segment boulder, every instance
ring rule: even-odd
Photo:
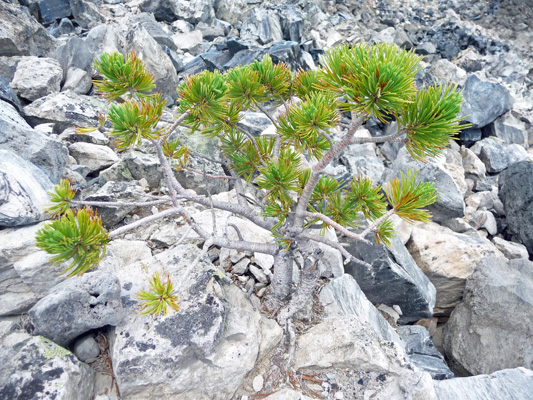
[[[434,286],[417,265],[405,247],[399,239],[393,238],[390,249],[383,245],[369,245],[358,241],[347,239],[349,246],[345,248],[354,256],[370,264],[371,268],[367,268],[353,261],[345,265],[346,272],[353,276],[369,300],[374,304],[384,304],[390,306],[399,305],[403,313],[400,320],[402,323],[413,322],[423,318],[432,318],[436,297],[436,291]]]
[[[463,193],[460,186],[455,180],[453,175],[446,167],[446,163],[442,163],[442,160],[430,160],[424,163],[414,160],[409,154],[405,147],[399,150],[397,157],[390,167],[383,172],[382,181],[384,186],[388,180],[399,177],[402,172],[405,174],[407,170],[418,171],[417,182],[433,182],[439,196],[439,200],[426,208],[432,213],[433,221],[440,222],[451,218],[462,217],[465,215],[465,205],[463,199]]]
[[[76,159],[77,163],[88,167],[91,173],[99,171],[108,167],[119,161],[118,155],[109,147],[90,143],[81,142],[76,142],[69,146],[69,154]]]
[[[22,112],[22,107],[18,98],[15,92],[11,86],[10,81],[0,75],[0,100],[8,103],[15,107],[18,112]]]
[[[141,2],[140,7],[141,11],[154,14],[156,20],[168,22],[170,23],[178,19],[184,20],[195,25],[200,22],[203,22],[209,24],[215,15],[213,7],[214,0],[145,0]]]
[[[533,252],[533,233],[530,228],[533,221],[533,162],[523,161],[512,165],[500,174],[499,181],[499,196],[504,206],[508,231],[520,242],[525,245],[531,255]]]
[[[471,374],[489,374],[503,368],[525,367],[533,370],[533,350],[530,339],[533,334],[533,327],[531,323],[533,319],[533,263],[524,259],[508,260],[504,258],[491,257],[480,260],[472,275],[467,279],[464,300],[453,312],[443,331],[443,343],[445,351],[453,369]]]
[[[73,92],[61,92],[59,93],[54,93],[39,99],[24,108],[24,112],[30,124],[35,125],[46,123],[54,123],[54,132],[59,133],[67,128],[75,126],[80,127],[94,127],[99,125],[98,117],[100,113],[105,113],[105,103],[97,97],[77,94]]]
[[[45,209],[49,204],[49,197],[47,192],[53,190],[53,184],[45,173],[36,166],[20,157],[12,151],[6,150],[0,150],[0,227],[28,225],[46,219]]]
[[[461,107],[461,111],[459,115],[465,117],[464,121],[471,123],[474,128],[482,128],[510,110],[513,104],[513,99],[507,89],[498,84],[480,80],[476,75],[472,75],[467,78],[462,94],[464,101]]]
[[[515,400],[529,399],[533,390],[533,371],[523,368],[516,368],[514,369],[506,369],[495,372],[489,375],[481,375],[465,378],[456,378],[448,380],[434,382],[434,387],[438,400],[476,400],[499,399],[517,399]]]
[[[13,3],[12,2],[0,2],[0,19],[2,23],[0,27],[0,56],[32,56],[43,57],[52,56],[55,50],[56,42],[53,36],[50,35],[45,28],[40,25],[35,19],[25,12],[23,7]]]
[[[43,336],[62,346],[68,345],[77,337],[93,329],[100,328],[107,325],[115,326],[123,319],[123,313],[120,292],[120,282],[115,276],[99,271],[84,274],[84,275],[68,279],[51,289],[49,294],[43,298],[32,307],[28,313],[34,334]]]
[[[375,148],[371,143],[353,145],[344,151],[340,158],[340,162],[347,167],[348,167],[352,176],[357,176],[361,174],[371,179],[374,185],[378,185],[385,170],[385,167],[382,160],[376,155]]]
[[[20,116],[12,105],[0,100],[0,149],[14,152],[26,160],[43,169],[49,177],[54,183],[58,183],[63,173],[68,152],[65,146],[59,141],[50,138],[46,135],[31,128],[25,120]]]
[[[19,96],[28,100],[33,101],[49,94],[59,92],[60,88],[60,84],[63,77],[63,71],[58,61],[51,58],[40,58],[32,56],[30,57],[23,57],[18,64],[14,77],[11,84],[13,88]]]
[[[529,257],[528,250],[524,245],[505,240],[499,237],[495,237],[491,239],[495,245],[502,253],[507,259],[514,259],[521,258],[528,259]]]
[[[8,332],[0,337],[0,362],[2,366],[0,370],[0,397],[4,399],[41,399],[72,400],[89,400],[93,398],[94,379],[95,375],[94,370],[87,365],[81,362],[68,350],[41,336],[33,337],[24,332]]]
[[[529,155],[522,145],[514,144],[506,144],[500,139],[494,137],[490,137],[477,142],[469,149],[485,164],[487,172],[492,173],[498,173],[504,170],[510,165],[526,159]]]
[[[154,40],[162,46],[166,46],[172,50],[177,50],[176,46],[170,36],[154,18],[153,14],[144,13],[137,14],[130,17],[130,22],[133,26],[133,29],[137,29],[138,26],[142,26],[150,35]]]
[[[77,68],[90,73],[94,59],[100,52],[95,43],[91,47],[91,42],[96,40],[89,38],[93,32],[99,28],[97,27],[90,31],[88,36],[85,40],[76,36],[69,37],[66,42],[57,48],[55,57],[60,64],[63,71],[63,78],[65,79],[69,70],[72,68]]]
[[[42,19],[42,23],[46,25],[50,24],[61,18],[68,17],[72,15],[71,5],[69,0],[41,0],[38,2],[40,14]]]
[[[260,136],[263,131],[272,125],[271,121],[264,113],[260,112],[245,111],[240,113],[239,117],[239,121],[237,125],[241,130],[251,135],[256,137]]]
[[[28,310],[51,289],[66,278],[62,273],[66,266],[62,264],[54,265],[49,262],[49,255],[35,246],[35,233],[43,227],[43,223],[23,227],[4,229],[0,231],[0,316],[20,314]]]
[[[405,344],[405,351],[409,360],[418,368],[423,371],[430,373],[433,379],[440,380],[453,378],[454,375],[447,366],[443,356],[435,347],[433,340],[428,331],[424,326],[417,325],[398,326],[398,332]]]
[[[115,375],[123,397],[131,399],[159,398],[163,397],[200,400],[204,399],[223,400],[231,398],[257,362],[277,344],[281,337],[281,328],[272,320],[268,320],[255,310],[245,293],[228,281],[219,280],[220,275],[216,267],[205,261],[200,261],[187,277],[184,272],[197,256],[199,249],[194,245],[179,245],[140,263],[131,264],[126,268],[119,264],[108,263],[108,267],[123,283],[122,300],[125,306],[126,319],[116,328],[112,356]],[[136,297],[138,290],[148,290],[147,279],[158,271],[165,277],[170,276],[178,295],[180,312],[169,310],[168,315],[151,318],[139,316],[139,302]]]
[[[503,140],[506,144],[517,144],[527,149],[529,147],[528,142],[528,136],[524,122],[512,115],[512,113],[507,113],[494,121],[483,129],[487,136],[493,136]]]
[[[249,4],[247,0],[228,0],[224,1],[214,1],[214,9],[216,17],[220,20],[225,21],[234,26],[235,26],[242,22],[248,14],[250,9],[255,5]]]
[[[92,86],[92,82],[91,75],[86,71],[76,67],[69,67],[64,83],[60,91],[71,91],[75,93],[83,95],[88,93]]]
[[[283,34],[279,17],[275,11],[262,8],[255,8],[250,12],[250,16],[242,22],[240,37],[244,39],[254,40],[263,45],[274,42],[274,43],[283,41]]]
[[[502,256],[498,249],[488,240],[474,235],[456,233],[447,227],[442,227],[435,223],[431,222],[425,224],[417,223],[413,228],[410,239],[407,244],[407,248],[417,264],[434,285],[437,291],[434,311],[435,315],[444,316],[450,315],[451,311],[461,302],[466,280],[473,272],[476,265],[484,258],[491,256]]]
[[[172,36],[172,40],[175,44],[174,46],[181,50],[186,52],[190,52],[191,54],[196,55],[200,53],[202,49],[203,37],[201,30],[192,30],[194,31],[183,33],[177,33]]]

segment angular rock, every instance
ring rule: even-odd
[[[43,298],[31,308],[28,314],[32,325],[34,334],[43,336],[62,346],[68,345],[77,337],[90,330],[109,325],[115,326],[123,319],[123,313],[120,292],[120,282],[115,276],[102,272],[96,271],[87,273],[82,276],[72,278],[55,286],[48,295]]]
[[[405,350],[409,360],[417,367],[421,370],[430,373],[433,379],[440,380],[453,378],[454,375],[447,366],[443,356],[435,347],[433,340],[430,336],[428,331],[425,327],[417,325],[398,326],[398,332],[405,344]]]
[[[471,235],[456,233],[433,222],[425,224],[418,224],[414,226],[410,239],[406,246],[416,263],[430,280],[437,290],[434,315],[449,315],[454,308],[459,304],[462,298],[466,280],[472,273],[478,262],[487,257],[494,256],[501,256],[501,254],[493,244],[485,239]]]
[[[57,20],[62,18],[71,16],[72,12],[70,2],[69,0],[40,0],[38,4],[39,4],[39,9],[42,19],[43,24],[47,25]]]
[[[203,22],[209,24],[215,15],[213,7],[214,1],[212,0],[155,0],[144,0],[140,5],[141,11],[154,14],[155,18],[159,21],[172,22],[178,19],[184,20],[194,25],[200,22]]]
[[[22,107],[18,98],[15,92],[11,86],[10,81],[0,75],[0,100],[1,100],[10,104],[17,109],[18,113],[22,111]]]
[[[241,113],[239,122],[237,124],[240,129],[245,132],[253,136],[259,137],[263,131],[273,124],[271,121],[264,113],[260,112],[245,111]]]
[[[81,362],[69,351],[41,336],[33,337],[26,333],[18,332],[10,332],[0,337],[0,362],[2,366],[0,370],[0,397],[4,399],[42,399],[46,398],[60,400],[92,400],[94,384],[94,371],[87,365]]]
[[[255,363],[274,347],[281,338],[282,330],[273,320],[269,320],[253,309],[245,293],[229,282],[212,280],[214,273],[217,277],[216,267],[202,260],[185,280],[178,279],[198,255],[198,248],[194,245],[181,245],[157,255],[143,263],[130,264],[126,269],[120,265],[113,267],[123,284],[122,298],[127,316],[116,329],[112,356],[115,374],[122,396],[132,399],[164,396],[183,399],[214,400],[223,400],[231,398]],[[136,295],[139,290],[147,290],[146,277],[163,270],[174,282],[178,282],[180,312],[170,311],[167,315],[156,318],[141,317],[138,312],[138,302]]]
[[[68,71],[72,68],[77,68],[85,71],[89,73],[91,72],[91,67],[96,56],[102,52],[97,50],[96,45],[91,46],[91,40],[89,38],[95,29],[98,30],[98,26],[89,32],[88,38],[84,40],[76,36],[70,37],[68,39],[65,43],[58,47],[56,51],[55,57],[59,62],[63,71],[63,77],[66,78]],[[108,49],[112,51],[116,51],[116,49]]]
[[[510,165],[528,158],[528,154],[524,147],[517,144],[505,144],[502,140],[492,137],[476,142],[470,149],[473,153],[477,155],[481,161],[485,164],[487,172],[492,173],[498,173],[504,170]]]
[[[176,50],[176,46],[170,36],[161,26],[155,19],[153,15],[144,12],[130,17],[130,21],[134,27],[135,30],[137,26],[142,26],[158,44],[166,46],[172,50]]]
[[[225,1],[216,1],[214,4],[215,17],[223,21],[225,21],[234,26],[237,24],[242,22],[248,15],[249,11],[253,6],[253,4],[249,4],[247,0],[229,0]]]
[[[262,8],[256,8],[251,11],[249,18],[243,21],[240,34],[241,38],[246,39],[254,40],[263,45],[274,42],[274,43],[283,41],[283,35],[279,17],[275,11]]]
[[[403,323],[413,322],[423,318],[432,318],[436,299],[436,290],[431,282],[420,269],[399,239],[393,238],[391,248],[381,245],[370,245],[354,240],[347,240],[350,245],[346,248],[353,256],[371,264],[372,268],[368,269],[352,261],[345,266],[346,272],[353,276],[369,300],[374,304],[384,304],[390,306],[399,305],[403,313],[400,320]]]
[[[44,123],[54,123],[54,132],[59,133],[67,128],[75,126],[84,127],[94,127],[99,125],[98,118],[99,113],[105,113],[105,103],[96,97],[80,95],[72,92],[62,92],[60,93],[55,93],[39,99],[24,108],[25,114],[31,124],[36,125]]]
[[[50,34],[55,37],[59,37],[63,35],[67,35],[72,33],[76,30],[71,20],[67,18],[62,18],[58,26],[54,28],[50,29]]]
[[[480,80],[476,75],[470,75],[466,81],[464,89],[462,93],[464,101],[461,108],[460,116],[465,116],[464,121],[471,123],[474,128],[481,128],[487,125],[503,114],[510,110],[513,104],[513,98],[505,88],[498,84]]]
[[[485,165],[478,157],[478,156],[469,149],[465,147],[461,147],[461,154],[463,162],[463,167],[466,175],[472,175],[478,178],[484,178],[486,173],[486,169]]]
[[[78,163],[88,167],[91,172],[97,172],[110,166],[119,161],[118,155],[109,147],[90,143],[81,142],[77,142],[69,145],[69,152],[71,156],[75,158]]]
[[[83,95],[88,93],[92,86],[92,80],[90,74],[86,72],[86,71],[76,67],[70,67],[67,73],[65,81],[61,89],[63,91],[71,91],[75,93]]]
[[[502,399],[509,399],[524,400],[529,398],[533,390],[533,371],[523,368],[501,370],[489,375],[481,375],[465,378],[456,378],[448,380],[434,382],[435,391],[439,400],[471,400]]]
[[[484,133],[488,136],[494,136],[501,139],[508,144],[517,144],[527,149],[528,147],[528,136],[524,122],[514,117],[511,113],[507,113],[484,128]]]
[[[33,101],[49,94],[59,92],[60,88],[60,84],[63,77],[63,71],[59,63],[55,59],[49,58],[39,58],[33,57],[23,57],[18,64],[14,77],[11,84],[13,88],[19,96],[28,100]]]
[[[379,157],[376,155],[375,148],[372,144],[368,143],[364,144],[353,145],[344,151],[339,161],[344,165],[348,167],[352,176],[357,176],[361,174],[371,179],[375,186],[380,183],[382,175],[385,170],[385,166]]]
[[[281,4],[280,6],[279,15],[284,39],[289,41],[300,42],[303,36],[304,32],[304,17],[302,12],[292,4]]]
[[[495,237],[491,239],[495,245],[502,253],[507,259],[518,259],[522,258],[527,259],[529,258],[528,250],[525,246],[518,243],[507,241],[499,237]]]
[[[504,206],[508,230],[518,241],[525,245],[529,252],[533,254],[533,233],[531,229],[533,222],[533,162],[522,161],[512,165],[500,174],[499,181],[499,196]]]
[[[179,33],[172,36],[173,42],[177,48],[186,52],[190,52],[191,54],[195,55],[201,52],[203,37],[201,30],[194,30],[194,31],[183,33]]]
[[[465,214],[465,206],[461,189],[455,181],[452,175],[445,167],[435,160],[431,160],[425,163],[416,161],[412,158],[405,147],[399,151],[396,159],[390,167],[386,169],[381,180],[385,185],[388,180],[400,177],[401,171],[405,174],[407,170],[419,171],[417,177],[417,182],[433,182],[439,196],[439,200],[426,208],[432,213],[433,221],[440,222],[450,218],[463,217]]]
[[[163,177],[159,161],[155,155],[147,154],[137,151],[132,151],[123,158],[123,164],[130,172],[134,179],[139,180],[145,177],[151,189],[155,189],[159,187],[160,182]]]
[[[49,197],[47,192],[53,190],[53,184],[45,173],[36,166],[20,157],[13,152],[8,150],[0,150],[0,227],[28,225],[46,219],[45,209],[49,204]]]
[[[533,327],[531,323],[533,319],[533,263],[524,259],[508,260],[504,258],[484,258],[476,267],[473,273],[467,280],[464,301],[453,312],[443,331],[443,345],[452,369],[471,374],[489,374],[504,368],[525,367],[533,370],[533,349],[530,338],[533,334]]]
[[[2,23],[0,27],[0,56],[32,56],[43,57],[52,56],[56,45],[56,41],[35,19],[24,12],[24,8],[19,5],[4,1],[0,3],[0,19]]]

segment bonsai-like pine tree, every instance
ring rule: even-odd
[[[461,95],[452,85],[428,87],[417,91],[414,77],[420,70],[421,57],[389,44],[360,45],[337,47],[325,53],[317,70],[292,72],[285,64],[274,64],[268,55],[250,65],[237,67],[224,73],[205,71],[187,78],[179,88],[179,115],[171,126],[164,126],[159,122],[166,102],[154,89],[153,78],[136,55],[102,54],[93,66],[103,79],[94,81],[97,91],[111,102],[107,117],[111,126],[109,133],[121,151],[147,140],[154,146],[168,190],[168,196],[133,204],[138,206],[171,205],[166,210],[111,232],[106,231],[95,213],[86,209],[72,211],[70,207],[113,205],[122,203],[91,203],[73,200],[73,193],[68,181],[63,181],[52,196],[54,214],[57,218],[37,234],[37,245],[53,255],[55,263],[70,260],[70,274],[80,274],[99,264],[109,240],[145,223],[174,214],[183,218],[204,241],[203,254],[212,246],[269,254],[275,258],[274,271],[265,303],[290,338],[292,333],[291,319],[309,300],[319,278],[316,266],[323,253],[316,243],[322,243],[340,251],[347,262],[354,259],[340,243],[329,240],[312,228],[321,227],[321,233],[330,228],[352,239],[368,242],[367,235],[373,234],[378,243],[389,244],[394,232],[390,217],[395,214],[407,221],[429,221],[430,215],[424,208],[438,199],[433,183],[417,183],[416,172],[410,172],[381,186],[374,186],[370,179],[362,175],[353,176],[346,182],[326,174],[326,168],[353,144],[402,141],[413,158],[420,160],[439,155],[459,131]],[[185,199],[213,209],[225,210],[270,231],[274,240],[270,243],[256,243],[244,239],[234,240],[198,225],[181,203]],[[220,156],[208,159],[223,166],[227,176],[212,176],[188,166],[191,158],[205,159],[171,137],[179,126],[188,128],[191,133],[219,139]],[[186,191],[173,172],[174,169],[188,169],[208,179],[228,179],[237,193],[237,203],[226,202]],[[263,112],[275,126],[273,133],[255,137],[238,128],[241,112],[247,110]],[[355,133],[371,116],[382,121],[397,120],[398,132],[387,136],[361,137]],[[252,205],[244,195],[248,185],[259,187],[260,198]],[[300,274],[298,287],[292,286],[293,264]],[[273,105],[279,108],[277,119],[267,111]],[[350,124],[341,124],[341,115],[351,114]],[[173,291],[160,284],[161,294]],[[102,120],[100,130],[106,130]]]

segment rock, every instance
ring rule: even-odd
[[[483,134],[482,130],[479,128],[466,128],[468,129],[464,129],[460,132],[459,137],[462,143],[467,146],[470,146],[481,139]]]
[[[141,25],[156,42],[163,46],[166,46],[172,50],[176,50],[177,48],[174,42],[169,35],[161,26],[155,19],[153,15],[143,12],[144,13],[137,14],[130,17],[130,22],[133,26],[133,29],[137,29]]]
[[[195,55],[201,52],[202,47],[203,37],[201,30],[194,30],[194,31],[183,33],[174,34],[172,37],[173,42],[178,49],[188,52]]]
[[[271,121],[266,115],[261,112],[244,111],[240,115],[240,119],[237,125],[241,130],[255,137],[259,137],[263,131],[272,125]]]
[[[18,332],[9,332],[0,337],[0,362],[3,366],[0,372],[0,397],[7,399],[42,399],[46,398],[61,400],[88,400],[92,399],[95,373],[89,366],[81,362],[69,351],[41,336],[33,337],[26,333]]]
[[[63,71],[60,65],[55,59],[49,58],[39,58],[31,56],[32,57],[23,57],[18,64],[13,80],[11,84],[13,88],[19,96],[28,100],[33,101],[52,93],[57,93],[60,89],[60,85],[63,75]]]
[[[23,158],[42,168],[54,183],[58,183],[66,163],[67,151],[66,147],[60,142],[32,129],[20,115],[18,114],[13,106],[0,100],[0,149],[13,151],[18,154]]]
[[[348,316],[354,316],[359,319],[362,323],[368,324],[371,328],[382,341],[388,341],[396,343],[399,347],[403,347],[401,340],[396,332],[366,297],[352,276],[348,274],[345,274],[340,277],[330,280],[328,284],[324,286],[320,294],[320,301],[328,318],[340,318]]]
[[[196,29],[200,30],[201,34],[202,34],[202,38],[209,42],[213,41],[216,38],[225,36],[226,32],[225,26],[219,25],[214,25],[212,22],[211,26],[206,25],[208,24],[201,23],[197,25]]]
[[[427,330],[422,326],[414,325],[412,326],[398,326],[398,332],[405,344],[405,351],[410,361],[421,370],[430,373],[433,379],[440,380],[453,378],[454,374],[450,370],[446,364],[444,358],[435,347],[434,343]]]
[[[240,36],[244,39],[254,40],[263,45],[274,42],[274,43],[283,41],[283,34],[279,18],[275,11],[262,8],[255,8],[250,12],[250,16],[242,22]]]
[[[162,47],[163,51],[167,54],[171,61],[177,73],[181,72],[184,68],[184,66],[183,62],[176,52],[175,52],[163,44],[161,47]]]
[[[460,85],[463,85],[467,77],[467,73],[461,68],[446,59],[439,59],[432,63],[428,73],[432,76],[438,81],[444,83],[452,83]]]
[[[375,186],[380,183],[382,175],[385,170],[385,166],[379,157],[376,155],[375,148],[371,143],[363,144],[353,145],[346,149],[340,158],[340,162],[347,167],[348,167],[352,176],[357,176],[361,174],[371,179]]]
[[[131,240],[115,239],[109,243],[107,247],[107,251],[115,257],[119,258],[125,266],[142,260],[151,257],[152,255],[151,249],[145,241],[137,240]]]
[[[28,313],[34,334],[43,336],[60,345],[65,346],[72,342],[75,338],[88,331],[108,325],[116,326],[123,319],[122,305],[120,297],[120,283],[117,278],[107,273],[96,271],[72,278],[59,284],[49,291],[50,293],[33,306]]]
[[[183,273],[198,255],[198,248],[194,245],[180,245],[143,262],[130,265],[125,269],[122,265],[110,266],[123,283],[122,298],[127,315],[123,322],[116,328],[112,356],[116,378],[123,397],[134,399],[167,396],[174,398],[202,400],[231,398],[255,364],[259,360],[273,348],[281,338],[282,330],[273,320],[268,320],[253,308],[245,293],[231,283],[214,279],[218,274],[216,267],[202,260],[186,278]],[[163,272],[171,277],[179,294],[180,312],[170,311],[167,315],[154,318],[140,317],[138,309],[137,291],[147,289],[146,279],[155,272]]]
[[[478,156],[469,149],[463,146],[461,149],[461,153],[463,164],[463,166],[466,176],[473,176],[477,178],[484,178],[486,173],[486,169],[485,165],[478,157]]]
[[[59,62],[63,71],[63,77],[66,78],[69,70],[72,68],[77,68],[90,73],[92,65],[96,56],[102,52],[98,47],[99,43],[90,44],[96,41],[93,34],[101,29],[97,27],[90,31],[86,39],[84,40],[76,36],[68,38],[66,42],[57,48],[55,57]],[[105,49],[105,51],[117,51],[116,47],[111,49]],[[110,27],[109,31],[114,32]]]
[[[494,216],[490,211],[484,210],[478,210],[473,213],[470,217],[470,223],[476,230],[481,229],[485,229],[489,234],[493,236],[498,233],[498,228],[496,220]]]
[[[60,93],[54,93],[39,99],[24,108],[24,112],[30,123],[34,125],[45,123],[54,123],[54,132],[59,133],[69,127],[77,126],[80,127],[94,127],[99,125],[98,116],[101,113],[105,113],[105,103],[96,97],[80,95],[72,92],[62,92]]]
[[[0,2],[0,19],[2,23],[0,30],[0,56],[30,56],[44,57],[51,56],[55,50],[56,41],[35,19],[24,12],[24,8],[9,2]]]
[[[88,167],[91,173],[99,171],[108,167],[119,161],[119,158],[115,152],[110,148],[106,146],[82,142],[77,142],[69,145],[69,152],[71,156],[75,158],[78,163]]]
[[[436,46],[433,43],[429,42],[424,42],[416,47],[415,52],[418,54],[422,55],[426,55],[435,54],[437,49],[436,50]]]
[[[390,249],[383,245],[370,245],[354,240],[347,240],[350,245],[346,249],[355,257],[369,263],[372,267],[368,269],[353,261],[345,265],[346,272],[353,276],[356,280],[368,299],[374,304],[399,305],[403,313],[401,319],[402,323],[413,322],[423,318],[432,318],[436,295],[435,287],[420,269],[399,239],[393,238]]]
[[[76,30],[71,20],[67,18],[62,18],[58,26],[54,28],[50,29],[50,34],[55,37],[59,37],[63,35],[67,35],[72,33]]]
[[[40,12],[42,19],[42,23],[46,25],[54,22],[59,19],[71,16],[72,12],[70,2],[69,0],[40,0],[38,3]]]
[[[35,247],[35,234],[44,224],[36,224],[24,227],[4,229],[0,231],[0,316],[20,314],[30,309],[38,300],[46,295],[50,289],[65,279],[63,272],[65,265],[54,265],[49,262],[49,255]]]
[[[141,2],[140,7],[141,11],[154,14],[155,18],[159,21],[172,22],[178,19],[181,19],[195,25],[200,22],[203,22],[209,24],[214,17],[213,0],[155,0],[145,0]]]
[[[46,174],[34,165],[20,157],[10,150],[0,150],[0,227],[27,225],[46,219],[45,208],[49,205],[50,201],[47,192],[52,190],[54,185]]]
[[[144,193],[144,189],[140,186],[130,183],[109,181],[95,192],[85,197],[85,201],[96,201],[111,202],[120,201],[124,202],[139,201]],[[104,227],[111,228],[120,222],[130,213],[137,208],[134,206],[122,205],[118,206],[94,207],[97,211],[102,220]]]
[[[245,257],[239,261],[235,264],[234,264],[232,269],[232,273],[238,275],[243,275],[248,270],[248,266],[250,262],[249,258]],[[262,278],[263,276],[266,280],[266,277],[263,272]],[[255,269],[256,273],[257,271],[257,266]]]
[[[304,33],[304,17],[302,12],[292,4],[280,4],[279,15],[281,25],[283,34],[283,38],[290,41],[299,42],[302,40]]]
[[[452,369],[474,375],[491,373],[504,368],[524,367],[533,369],[533,350],[529,339],[533,333],[533,328],[530,323],[533,318],[533,263],[524,259],[508,260],[504,258],[484,258],[475,268],[474,272],[467,280],[464,301],[453,312],[443,331],[443,344],[447,356],[451,361]]]
[[[400,176],[401,171],[405,174],[407,170],[419,171],[417,177],[417,182],[433,182],[439,196],[439,200],[430,206],[426,207],[432,214],[434,221],[439,222],[452,218],[461,217],[465,216],[465,206],[461,189],[454,179],[451,173],[437,160],[430,160],[425,163],[416,161],[412,158],[405,147],[399,151],[396,159],[389,168],[385,170],[381,181],[385,184],[389,180]]]
[[[100,355],[100,349],[98,344],[94,338],[94,334],[87,334],[75,340],[73,347],[73,351],[80,361],[91,363]]]
[[[499,237],[493,237],[492,241],[498,249],[508,259],[521,259],[519,258],[528,259],[529,257],[528,251],[525,246],[518,243],[507,241]]]
[[[249,4],[247,0],[230,0],[226,1],[215,1],[214,6],[215,14],[218,19],[226,22],[234,26],[242,22],[248,14],[249,10],[254,6],[251,4]]]
[[[146,154],[138,151],[132,151],[124,157],[122,161],[125,167],[130,171],[133,178],[137,180],[144,178],[148,181],[150,188],[154,189],[158,188],[161,180],[163,178],[161,168],[158,160],[156,156],[150,154]]]
[[[233,56],[231,60],[224,65],[224,69],[229,69],[234,68],[241,65],[248,65],[257,60],[261,60],[265,53],[265,50],[260,48],[256,48],[252,49],[246,49],[239,51]]]
[[[480,400],[500,398],[522,400],[528,399],[533,390],[533,371],[523,368],[515,368],[498,371],[490,375],[481,375],[465,378],[456,378],[448,380],[434,382],[435,391],[439,400]]]
[[[431,222],[426,224],[415,224],[407,248],[417,264],[434,285],[437,291],[434,311],[435,315],[444,316],[448,315],[461,301],[466,280],[473,272],[475,265],[485,257],[496,256],[501,256],[501,254],[492,243],[479,237],[454,232],[449,229]]]
[[[0,100],[8,103],[15,107],[18,112],[22,112],[22,107],[18,98],[15,92],[11,86],[8,80],[0,75]]]
[[[461,107],[461,111],[459,115],[465,117],[464,121],[471,123],[474,128],[481,128],[487,125],[503,114],[510,110],[513,104],[513,98],[503,86],[490,82],[482,81],[475,75],[470,75],[466,81],[464,89],[462,93],[464,101]]]
[[[64,91],[71,91],[75,93],[83,95],[88,93],[92,86],[92,82],[90,74],[86,72],[86,71],[76,67],[69,67],[65,81],[61,90]]]
[[[528,154],[524,148],[517,144],[506,144],[499,139],[492,137],[481,140],[469,149],[477,155],[481,161],[485,164],[487,172],[492,173],[498,173],[504,170],[510,165],[528,158]]]
[[[528,135],[525,127],[525,123],[515,117],[510,113],[508,113],[495,120],[484,128],[484,132],[486,136],[495,136],[502,140],[507,144],[517,144],[527,149],[529,147],[528,140]]]

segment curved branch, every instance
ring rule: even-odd
[[[363,242],[367,244],[371,244],[371,242],[364,238],[364,235],[354,233],[350,231],[346,228],[341,225],[325,215],[320,213],[316,213],[306,212],[306,217],[314,219],[320,219],[328,225],[333,227],[346,236]]]

